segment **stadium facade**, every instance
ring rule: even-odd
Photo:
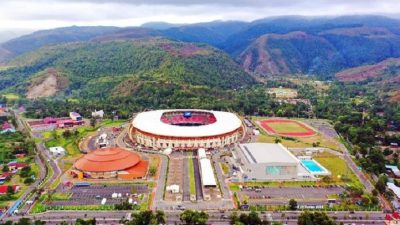
[[[159,110],[143,112],[136,115],[131,123],[129,136],[132,141],[143,146],[155,149],[163,149],[170,148],[175,150],[182,149],[195,149],[204,148],[206,149],[219,148],[236,143],[242,138],[243,130],[242,122],[235,114],[227,112],[202,110],[196,109],[175,109],[173,110]]]

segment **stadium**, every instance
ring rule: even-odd
[[[74,163],[74,168],[71,173],[74,177],[81,178],[106,179],[111,178],[116,178],[124,180],[134,179],[138,178],[142,178],[146,176],[148,167],[148,161],[142,160],[140,155],[136,153],[120,148],[106,148],[102,149],[98,149],[84,155]]]
[[[134,142],[143,146],[155,149],[165,149],[169,148],[174,150],[185,149],[192,150],[202,148],[208,149],[219,148],[238,142],[241,138],[243,134],[243,129],[242,122],[235,114],[227,112],[200,110],[176,110],[161,110],[149,111],[140,113],[135,116],[130,127],[129,137]]]

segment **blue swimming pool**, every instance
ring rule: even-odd
[[[325,169],[321,168],[314,160],[310,159],[305,159],[301,160],[301,162],[306,168],[308,170],[312,173],[318,173],[325,172]]]

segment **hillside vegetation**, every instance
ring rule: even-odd
[[[96,99],[114,96],[131,96],[143,92],[143,94],[154,94],[157,90],[144,93],[143,88],[170,89],[189,90],[193,89],[200,90],[205,88],[226,89],[238,88],[254,83],[253,79],[236,64],[228,55],[217,49],[204,45],[199,45],[160,39],[149,39],[133,41],[103,41],[69,44],[46,47],[21,56],[9,63],[10,68],[0,72],[0,90],[9,91],[24,95],[42,83],[37,80],[51,69],[62,82],[58,84],[57,93],[53,91],[52,95],[79,98]],[[47,94],[42,96],[51,96]]]

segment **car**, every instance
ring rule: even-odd
[[[181,205],[178,205],[177,208],[179,210],[185,210],[185,207]]]

